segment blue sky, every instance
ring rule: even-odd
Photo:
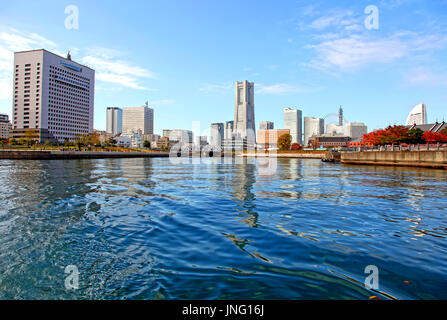
[[[447,120],[447,2],[443,0],[419,1],[415,0],[365,1],[229,1],[131,1],[16,1],[3,1],[0,11],[0,112],[11,114],[13,51],[43,48],[64,55],[71,49],[73,60],[93,67],[96,71],[95,114],[95,129],[105,130],[105,111],[108,106],[139,106],[148,100],[155,111],[155,132],[170,128],[191,129],[193,121],[200,121],[202,132],[212,123],[232,120],[234,111],[234,82],[244,80],[255,81],[255,103],[256,121],[273,120],[277,129],[283,126],[283,107],[299,107],[305,116],[323,117],[337,112],[339,105],[344,105],[346,120],[365,122],[370,130],[403,123],[414,105],[423,102],[427,104],[429,122]],[[65,7],[72,4],[79,8],[79,30],[70,30],[65,27]],[[375,5],[379,11],[379,29],[365,28],[365,7]]]

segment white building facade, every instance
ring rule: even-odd
[[[422,103],[417,105],[412,109],[412,110],[409,115],[408,115],[406,124],[407,126],[416,125],[422,125],[427,124],[427,114],[426,105]]]
[[[290,134],[292,138],[292,144],[294,143],[298,143],[302,145],[302,111],[297,109],[286,108],[285,110],[284,108],[284,129],[288,129],[290,130]]]
[[[14,53],[14,81],[12,117],[12,137],[17,138],[23,137],[26,130],[33,129],[39,141],[51,140],[61,142],[74,140],[76,136],[93,132],[94,106],[95,71],[88,67],[72,61],[70,55],[65,58],[44,50],[44,49],[19,52]]]
[[[108,107],[107,109],[106,122],[106,132],[113,135],[116,135],[123,132],[122,129],[122,120],[123,118],[122,113],[122,109],[121,109],[117,107]]]
[[[215,147],[221,147],[223,140],[225,137],[225,131],[224,124],[222,123],[212,123],[210,129],[210,145],[214,146]]]
[[[140,132],[142,134],[153,134],[154,120],[154,110],[146,105],[147,106],[133,107],[127,107],[123,108],[122,131],[124,133]]]
[[[308,146],[310,137],[314,136],[315,135],[320,135],[324,134],[324,119],[320,118],[306,117],[304,117],[304,139],[303,144],[304,146]]]

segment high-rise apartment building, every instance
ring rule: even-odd
[[[21,138],[25,136],[25,132],[31,129],[37,141],[42,142],[48,140],[62,142],[69,140],[73,140],[79,135],[93,132],[95,70],[71,60],[70,54],[65,58],[44,50],[44,49],[30,51],[16,52],[14,56],[14,81],[12,117],[12,138]]]
[[[123,132],[122,129],[122,119],[123,121],[122,109],[121,109],[117,107],[108,107],[107,109],[106,128],[106,132],[113,135],[116,135]]]
[[[145,106],[135,107],[127,107],[123,108],[122,129],[123,133],[129,133],[133,132],[136,133],[141,132],[141,134],[153,134],[154,118],[154,110],[148,107],[148,102]]]
[[[0,114],[0,138],[8,139],[9,137],[9,132],[12,127],[12,126],[9,120],[9,116],[5,114]]]
[[[234,130],[235,133],[239,134],[240,139],[248,139],[251,141],[255,142],[255,124],[254,101],[254,83],[246,81],[236,82],[235,89],[236,100],[235,103]]]
[[[263,121],[261,122],[260,123],[259,130],[273,130],[274,128],[274,123],[269,121]]]
[[[304,117],[304,140],[303,142],[304,146],[308,146],[310,138],[315,135],[322,135],[324,132],[324,119],[320,118],[306,117]]]
[[[284,108],[284,128],[290,130],[290,134],[292,138],[292,143],[297,143],[302,144],[302,111],[297,109],[286,108],[285,110]]]

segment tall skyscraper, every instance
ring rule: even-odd
[[[106,130],[108,134],[116,135],[120,133],[122,133],[122,109],[121,109],[117,107],[108,107],[107,110],[107,117],[106,121],[107,126]]]
[[[264,121],[260,122],[260,125],[259,130],[273,130],[274,128],[274,123],[269,121]]]
[[[246,80],[241,82],[236,82],[235,88],[236,94],[235,108],[234,125],[234,132],[240,135],[240,139],[247,139],[247,138],[251,141],[255,142],[255,124],[254,101],[254,83]]]
[[[65,58],[44,50],[44,49],[30,51],[16,52],[14,58],[13,124],[12,138],[22,138],[28,130],[32,129],[36,140],[42,142],[48,140],[62,142],[66,140],[74,140],[77,135],[93,132],[95,71],[88,67],[72,61],[70,55]]]
[[[309,140],[313,135],[322,135],[324,132],[324,119],[320,118],[306,117],[304,117],[304,140],[303,142],[304,146],[308,146]]]
[[[297,143],[302,144],[302,111],[297,109],[286,108],[285,110],[284,108],[284,128],[290,130],[290,134],[292,138],[292,143]]]
[[[427,112],[425,104],[421,103],[421,104],[416,105],[412,110],[408,116],[406,124],[408,126],[416,124],[416,125],[420,125],[427,124]]]
[[[212,146],[216,146],[221,147],[223,139],[225,138],[224,125],[223,123],[212,123],[211,126],[210,131],[211,129],[210,140],[210,145]]]
[[[123,108],[123,114],[122,127],[123,133],[137,132],[141,131],[142,134],[153,134],[154,118],[154,110],[148,107],[148,102],[145,106],[135,107],[127,107]]]

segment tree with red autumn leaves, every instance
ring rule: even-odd
[[[444,134],[440,132],[430,132],[428,131],[424,133],[423,138],[427,143],[434,143],[441,142],[439,143],[447,142],[447,135]]]
[[[303,148],[300,144],[296,143],[293,143],[291,149],[294,151],[298,151],[303,149]]]
[[[390,126],[384,130],[378,130],[364,135],[363,139],[363,143],[367,145],[377,145],[396,144],[402,142],[409,130],[404,126],[398,126]]]
[[[413,129],[409,129],[404,126],[390,126],[384,130],[378,130],[364,135],[363,140],[363,144],[368,145],[385,145],[405,143],[411,144],[426,143],[447,142],[447,131],[445,128],[441,133],[425,132],[418,128]]]

